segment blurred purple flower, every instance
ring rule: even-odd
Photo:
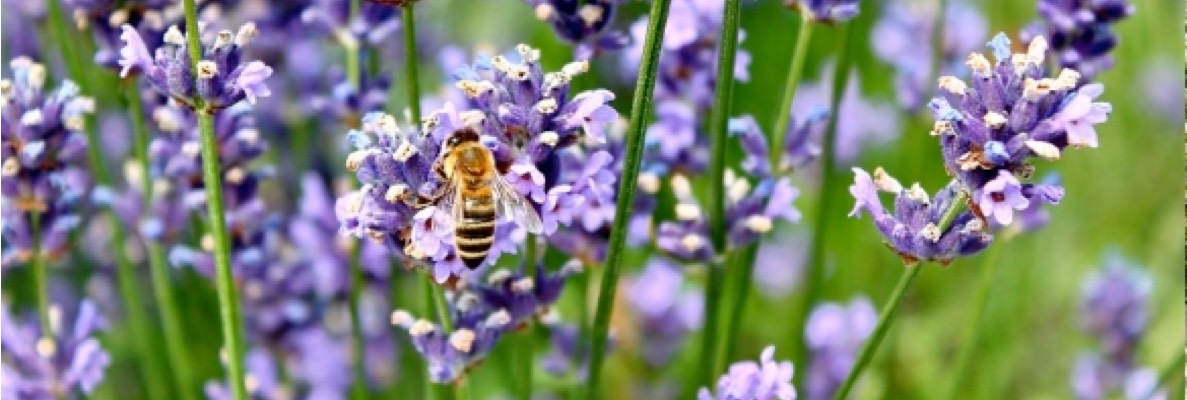
[[[120,39],[125,43],[120,52],[121,78],[132,72],[143,73],[157,90],[189,108],[196,108],[199,99],[207,110],[220,110],[231,106],[245,99],[254,104],[257,97],[265,97],[271,94],[264,82],[272,73],[272,68],[260,61],[244,62],[241,58],[242,48],[259,34],[256,26],[250,23],[240,28],[237,34],[227,30],[219,31],[213,43],[203,45],[202,53],[205,58],[191,67],[188,53],[186,35],[173,25],[164,33],[162,45],[154,50],[156,55],[149,59],[149,51],[138,31],[130,25],[122,25]]]
[[[805,14],[806,19],[815,22],[833,24],[846,22],[857,16],[859,12],[859,0],[784,0],[785,4],[789,7]]]
[[[785,297],[799,284],[807,251],[802,234],[786,234],[776,233],[761,242],[756,258],[753,275],[754,282],[757,288],[768,297],[779,298]]]
[[[0,81],[0,100],[3,116],[0,140],[3,144],[0,183],[3,192],[2,209],[3,265],[6,267],[32,259],[35,241],[40,243],[42,256],[56,258],[66,250],[69,235],[79,224],[78,207],[90,190],[88,175],[82,165],[88,144],[83,132],[86,116],[94,111],[94,100],[79,95],[79,87],[70,81],[64,81],[53,91],[45,87],[47,71],[45,66],[24,57],[17,57],[10,62],[12,78]],[[34,225],[40,228],[40,237],[34,237]]]
[[[835,303],[825,303],[815,306],[809,316],[804,335],[811,354],[811,364],[808,370],[805,385],[808,399],[830,399],[843,383],[853,366],[864,342],[873,331],[877,322],[877,313],[872,303],[866,297],[856,297],[846,305]]]
[[[975,254],[988,246],[993,238],[988,232],[984,222],[971,211],[965,210],[958,213],[952,220],[951,225],[942,231],[938,225],[944,215],[953,204],[960,189],[955,181],[951,182],[932,197],[917,184],[907,189],[879,167],[872,178],[868,172],[854,167],[855,182],[850,188],[850,192],[857,202],[848,216],[860,217],[863,210],[871,215],[877,228],[890,248],[902,257],[905,263],[912,265],[919,262],[934,261],[946,264],[957,257]],[[879,197],[879,191],[896,194],[893,214],[884,208]]]
[[[623,32],[610,29],[617,9],[624,0],[591,0],[584,3],[566,0],[524,0],[533,10],[537,18],[550,24],[557,35],[563,40],[575,45],[575,58],[583,60],[589,59],[603,52],[620,50],[629,44],[630,38]]]
[[[887,145],[897,138],[899,131],[898,113],[893,106],[868,100],[861,93],[861,83],[856,70],[850,72],[850,77],[837,111],[841,117],[838,121],[834,149],[837,165],[848,165],[853,163],[865,147]],[[818,123],[817,127],[812,130],[817,137],[822,137],[826,117],[825,111],[831,103],[831,84],[833,72],[833,63],[829,62],[818,82],[804,82],[800,84],[793,104],[792,115],[811,124]],[[853,115],[862,116],[861,118],[846,118]],[[789,139],[788,144],[795,142]]]
[[[1035,21],[1022,30],[1021,37],[1024,42],[1029,42],[1038,36],[1050,39],[1051,51],[1061,67],[1074,69],[1086,78],[1091,79],[1099,73],[1111,69],[1115,60],[1111,53],[1118,43],[1118,37],[1112,30],[1112,25],[1132,15],[1137,9],[1127,0],[1039,0],[1036,5],[1041,19]]]
[[[17,320],[10,313],[8,301],[4,303],[0,316],[5,332],[0,341],[4,355],[2,369],[4,384],[0,393],[4,398],[21,399],[46,399],[68,397],[81,397],[91,394],[103,380],[106,369],[112,358],[93,334],[104,327],[105,323],[96,306],[88,300],[83,300],[69,315],[63,315],[63,309],[56,305],[51,305],[49,312],[55,337],[47,337],[44,328],[34,321],[26,323]]]
[[[875,25],[870,36],[871,47],[878,58],[894,67],[896,92],[900,106],[912,111],[918,110],[934,92],[931,80],[936,74],[932,70],[933,50],[932,45],[937,3],[897,0],[887,3],[885,12]],[[946,2],[942,57],[940,75],[952,75],[959,76],[967,74],[967,68],[963,64],[965,55],[979,48],[984,42],[988,23],[975,7],[963,1]]]
[[[642,348],[644,357],[654,368],[666,365],[681,347],[687,335],[699,329],[701,325],[704,299],[700,290],[694,285],[684,285],[684,276],[678,265],[662,258],[651,258],[642,271],[627,281],[626,292],[627,301],[641,325]]]
[[[797,398],[797,392],[792,383],[794,368],[790,361],[774,361],[774,346],[768,346],[762,352],[759,362],[749,361],[738,362],[731,365],[727,373],[720,378],[716,387],[716,395],[707,388],[701,388],[697,395],[697,400],[729,400],[742,399],[765,400],[792,400]]]

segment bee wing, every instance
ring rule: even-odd
[[[455,224],[461,221],[464,201],[459,199],[461,192],[457,189],[455,181],[449,180],[438,200],[437,207],[445,210],[449,212],[451,217],[451,222]]]
[[[532,203],[513,188],[500,176],[499,178],[493,180],[491,185],[498,218],[510,218],[531,233],[536,234],[542,233],[542,222]]]

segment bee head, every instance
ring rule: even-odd
[[[477,142],[480,138],[479,134],[472,128],[466,127],[453,132],[446,141],[446,147],[454,147],[460,144],[470,142]]]

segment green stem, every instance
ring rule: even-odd
[[[126,306],[127,317],[139,354],[144,357],[145,365],[140,368],[148,395],[154,398],[168,397],[168,388],[164,386],[164,381],[157,378],[157,372],[162,370],[157,365],[159,360],[155,357],[147,317],[136,281],[136,272],[126,253],[126,236],[125,227],[111,209],[104,213],[112,230],[113,242],[119,244],[113,247],[117,270],[117,284],[123,301]],[[74,32],[68,27],[59,2],[49,1],[48,19],[54,38],[59,44],[69,74],[86,94],[91,88],[91,82],[84,69],[77,50]],[[87,119],[85,132],[89,145],[87,149],[88,163],[98,185],[113,188],[113,180],[105,162],[99,144],[102,143],[95,128],[95,118],[91,114]]]
[[[425,283],[427,286],[427,299],[429,303],[435,311],[438,320],[444,332],[452,333],[453,329],[451,318],[443,289],[433,281],[432,276],[426,276]]]
[[[405,49],[405,55],[407,62],[405,68],[405,82],[408,92],[408,106],[411,112],[413,123],[419,124],[421,120],[420,98],[420,94],[418,75],[418,64],[416,34],[415,29],[414,1],[410,1],[405,6],[402,12],[403,25],[403,34]]]
[[[1169,391],[1171,388],[1170,383],[1177,375],[1182,383],[1183,376],[1182,373],[1184,367],[1184,363],[1187,355],[1184,351],[1176,351],[1177,355],[1166,365],[1160,373],[1156,384],[1143,396],[1138,398],[1142,400],[1152,400],[1158,393],[1160,388],[1165,388]]]
[[[354,381],[350,394],[352,399],[363,399],[368,397],[365,370],[366,360],[363,342],[362,326],[360,314],[360,299],[363,288],[363,274],[360,260],[362,243],[356,240],[350,251],[350,284],[348,296],[348,305],[351,327],[352,366]]]
[[[778,169],[782,161],[784,141],[792,119],[792,109],[798,85],[802,75],[802,71],[810,41],[813,25],[806,13],[801,13],[802,17],[788,71],[780,106],[776,111],[777,119],[771,130],[772,144],[770,151],[770,163]]]
[[[850,371],[843,385],[833,396],[833,400],[842,400],[847,399],[849,393],[865,368],[869,363],[892,323],[902,299],[915,278],[923,267],[922,265],[906,267],[897,285],[879,315],[877,324],[872,336],[864,345],[854,366]]]
[[[710,190],[708,215],[710,239],[717,255],[709,265],[709,278],[706,283],[705,322],[702,334],[700,361],[697,378],[694,383],[699,385],[711,383],[717,373],[718,350],[720,346],[718,335],[720,328],[720,312],[724,283],[725,261],[728,257],[725,214],[725,171],[727,162],[728,132],[728,121],[731,112],[735,62],[740,18],[740,0],[726,0],[724,4],[722,37],[718,53],[715,95],[709,128],[712,133],[712,151],[708,176]]]
[[[48,263],[42,253],[41,242],[42,235],[39,211],[31,211],[29,215],[33,239],[31,267],[32,268],[37,295],[38,314],[42,330],[42,336],[51,339],[55,338],[55,327],[49,312],[50,308],[48,291]]]
[[[829,200],[829,196],[835,191],[839,182],[835,176],[836,163],[835,159],[836,135],[839,118],[839,108],[847,86],[852,59],[850,51],[845,51],[854,35],[850,34],[850,27],[841,27],[842,43],[833,77],[832,88],[832,96],[820,161],[821,165],[821,186],[813,220],[814,227],[803,287],[805,292],[800,304],[798,317],[794,319],[792,332],[803,332],[807,317],[819,297],[825,260],[825,254],[829,224],[827,220],[832,216],[834,202]],[[810,356],[804,347],[804,341],[798,338],[794,342],[792,353],[796,355],[796,365],[808,365]]]
[[[535,336],[538,326],[529,322],[526,330],[520,333],[521,337],[517,355],[520,381],[519,399],[524,400],[530,400],[532,396],[533,384],[535,349]],[[526,276],[535,279],[538,267],[537,254],[537,236],[529,234],[525,241],[525,250],[524,259]]]
[[[747,303],[749,298],[753,280],[752,276],[759,247],[758,242],[749,246],[739,255],[735,258],[735,262],[731,268],[735,273],[732,283],[734,284],[732,294],[726,297],[734,299],[730,314],[730,319],[724,341],[726,346],[725,360],[731,360],[736,359],[737,346],[739,342],[738,337],[744,318]]]
[[[225,345],[229,357],[227,368],[233,396],[235,400],[246,400],[244,360],[244,344],[241,336],[237,319],[239,313],[230,261],[230,246],[225,220],[224,201],[222,191],[221,169],[218,152],[218,144],[213,125],[213,115],[204,106],[204,102],[198,99],[195,112],[197,116],[200,133],[204,187],[207,193],[207,202],[209,222],[208,227],[214,242],[214,255],[216,274],[216,287],[220,310],[220,317]],[[199,40],[195,0],[184,0],[184,7],[187,31],[188,49],[192,66],[201,61],[201,44]]]
[[[361,76],[360,53],[360,44],[357,38],[352,38],[351,43],[342,43],[345,51],[345,60],[347,77],[348,81],[361,97]],[[358,17],[361,5],[359,0],[349,0],[348,23],[352,23]]]
[[[167,354],[179,396],[184,400],[194,399],[193,392],[196,388],[190,367],[191,363],[185,348],[187,343],[179,317],[180,316],[172,290],[165,256],[159,244],[148,238],[142,238],[149,256],[150,274],[154,295],[160,309]],[[134,152],[139,164],[142,181],[143,211],[147,213],[151,212],[153,200],[153,180],[148,152],[149,136],[144,122],[142,102],[136,81],[129,81],[127,92],[128,107],[134,138]]]
[[[619,184],[616,213],[609,243],[605,269],[599,292],[592,336],[589,373],[586,398],[597,399],[604,358],[611,311],[616,293],[618,277],[622,267],[624,246],[641,163],[646,123],[650,114],[659,56],[660,46],[671,0],[654,0],[651,5],[647,32],[643,46],[644,50],[631,109],[623,174]]]
[[[957,361],[946,398],[947,399],[957,399],[959,390],[962,386],[973,356],[976,352],[982,329],[983,318],[998,265],[997,258],[1003,243],[996,243],[988,250],[981,268],[981,274],[972,307],[972,313],[968,316],[961,346],[957,357]]]

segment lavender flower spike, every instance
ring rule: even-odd
[[[148,58],[149,50],[138,32],[131,25],[122,25],[120,37],[124,44],[120,51],[121,78],[133,72],[143,72],[157,90],[192,109],[198,105],[198,99],[209,110],[219,110],[235,104],[244,99],[254,103],[257,98],[269,96],[270,91],[264,82],[272,73],[272,68],[260,61],[243,62],[241,49],[259,33],[254,24],[249,23],[241,27],[237,33],[226,30],[216,33],[214,43],[204,45],[202,51],[204,59],[191,67],[184,34],[175,26],[169,28],[164,35],[164,44],[155,50],[155,56]]]
[[[850,188],[850,193],[854,196],[856,203],[849,216],[860,216],[863,210],[873,217],[876,226],[890,248],[900,255],[907,264],[930,261],[946,264],[958,256],[969,256],[982,250],[990,244],[992,237],[987,231],[986,222],[967,209],[958,213],[949,227],[942,231],[939,225],[944,215],[953,204],[960,188],[954,180],[932,198],[917,183],[906,189],[896,180],[879,167],[872,176],[861,168],[854,168],[855,182]],[[894,215],[884,208],[879,197],[879,191],[896,194]]]
[[[807,19],[814,22],[826,23],[833,24],[846,22],[856,17],[859,12],[859,0],[784,0],[787,6],[805,14]]]
[[[794,370],[792,363],[787,361],[775,362],[774,357],[774,346],[768,346],[763,350],[758,363],[751,361],[738,362],[730,366],[729,371],[719,379],[715,395],[707,388],[701,388],[697,395],[697,400],[729,400],[742,399],[765,400],[794,400],[797,396],[796,390],[792,385]]]
[[[858,296],[847,304],[827,303],[816,306],[810,314],[804,335],[812,356],[805,383],[808,399],[830,399],[841,386],[856,360],[861,347],[875,328],[877,321],[877,312],[868,298]]]
[[[86,299],[73,310],[72,319],[64,319],[62,308],[56,305],[50,307],[51,324],[57,325],[52,330],[58,336],[51,338],[42,336],[46,329],[33,323],[22,323],[10,314],[7,301],[0,312],[0,318],[5,330],[0,343],[4,356],[2,368],[4,383],[0,396],[6,399],[38,399],[73,398],[91,394],[103,380],[105,371],[111,360],[110,356],[95,336],[95,331],[104,327],[104,321],[94,303]],[[61,326],[61,322],[68,322],[67,326]]]
[[[1051,51],[1056,57],[1061,67],[1075,69],[1086,77],[1091,77],[1112,67],[1114,63],[1112,51],[1118,43],[1117,35],[1112,31],[1112,25],[1135,13],[1135,6],[1127,0],[1039,0],[1037,6],[1041,19],[1033,22],[1022,31],[1022,38],[1027,41],[1040,36],[1047,36],[1051,42]]]

